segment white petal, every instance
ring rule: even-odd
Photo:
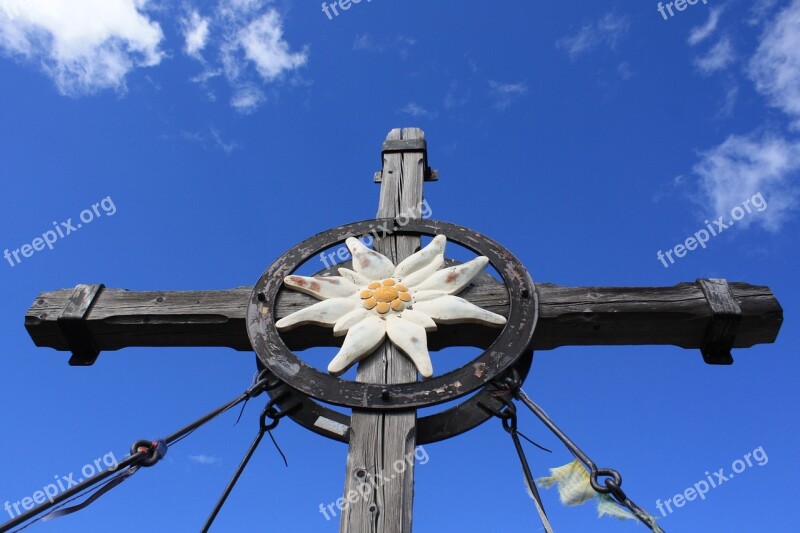
[[[351,311],[362,305],[360,301],[352,298],[334,298],[316,303],[313,305],[300,310],[283,318],[276,323],[277,329],[289,329],[306,324],[314,324],[326,326],[334,325],[338,320]]]
[[[352,270],[345,268],[339,268],[338,271],[340,275],[348,279],[353,282],[356,286],[362,287],[368,284],[371,280],[363,276]]]
[[[394,265],[388,258],[377,252],[368,248],[357,239],[351,237],[345,241],[353,257],[353,265],[356,272],[372,280],[380,280],[391,277],[394,272]]]
[[[284,279],[285,284],[296,290],[310,295],[322,300],[333,298],[346,297],[354,295],[358,291],[358,287],[350,280],[344,277],[334,276],[307,277],[305,276],[291,275]]]
[[[413,299],[415,303],[425,301],[431,300],[442,297],[448,295],[444,291],[438,290],[415,290],[413,293]]]
[[[399,315],[402,319],[410,321],[422,327],[427,331],[435,331],[437,328],[436,323],[427,315],[421,312],[411,309],[404,309]]]
[[[328,366],[329,373],[336,375],[342,374],[352,365],[368,356],[381,345],[386,334],[386,322],[375,315],[371,315],[349,329],[342,346],[340,350]]]
[[[475,305],[460,297],[448,295],[445,295],[434,299],[415,303],[412,309],[426,314],[439,323],[478,323],[494,325],[504,325],[506,321],[505,317],[483,309]]]
[[[360,306],[359,307],[343,316],[334,326],[333,331],[334,336],[343,336],[350,328],[354,326],[362,320],[367,317],[374,314]]]
[[[390,316],[386,318],[387,328],[387,333],[391,341],[407,355],[414,363],[418,371],[423,378],[431,377],[433,373],[432,365],[427,347],[427,335],[425,329],[421,326],[398,316]]]
[[[460,291],[476,276],[485,268],[489,261],[487,257],[481,256],[468,262],[443,269],[436,272],[424,281],[414,288],[417,290],[438,290],[443,291],[448,294],[454,294]]]
[[[447,241],[445,235],[438,235],[425,247],[401,262],[396,268],[394,273],[394,277],[399,279],[407,285],[412,286],[425,280],[444,264],[444,254],[445,246]]]

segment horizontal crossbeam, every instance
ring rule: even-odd
[[[670,345],[717,354],[706,359],[711,363],[729,363],[723,352],[732,348],[743,348],[775,341],[783,319],[782,308],[768,287],[736,282],[727,284],[733,302],[727,306],[721,305],[717,295],[708,291],[709,284],[701,279],[695,283],[683,283],[670,287],[566,287],[550,284],[536,284],[539,300],[539,318],[531,348],[535,350],[547,350],[572,345]],[[244,351],[251,351],[245,321],[251,286],[221,291],[151,291],[135,292],[117,289],[88,290],[64,289],[40,294],[26,315],[25,325],[36,345],[67,351],[75,349],[75,330],[90,337],[79,341],[100,351],[110,351],[133,346],[222,346]],[[470,324],[453,326],[443,325],[429,336],[429,346],[433,350],[448,346],[468,346],[487,347],[497,336],[496,329]],[[487,275],[459,295],[490,311],[507,316],[509,303],[506,288]],[[308,326],[284,333],[284,338],[290,349],[299,350],[314,346],[337,346],[343,338],[333,337],[329,328]],[[94,296],[82,314],[85,327],[75,328],[71,335],[65,335],[59,321],[65,309],[76,305],[75,294],[85,294]],[[282,291],[277,298],[275,311],[278,319],[316,302],[311,296],[292,291]],[[719,323],[726,318],[720,311],[735,305],[740,309],[734,332],[719,336]],[[81,364],[92,364],[85,354],[78,354]]]

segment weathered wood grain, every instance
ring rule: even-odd
[[[416,443],[416,411],[378,413],[354,409],[351,418],[351,429],[345,481],[344,497],[354,493],[362,495],[342,511],[340,531],[350,533],[410,533],[412,526],[414,479],[414,450]],[[422,200],[424,173],[423,151],[384,153],[379,207],[377,218],[391,218],[417,212]],[[358,367],[357,381],[369,383],[405,383],[418,379],[415,365],[387,340],[377,352],[362,362]],[[375,242],[375,249],[391,259],[395,265],[415,252],[420,244],[420,238],[413,236],[388,236]],[[400,130],[396,128],[389,133],[387,140],[409,140],[424,139],[423,131],[414,128]],[[403,464],[403,470],[392,468],[396,464]]]
[[[540,282],[537,286],[540,305],[539,319],[532,343],[532,349],[547,350],[570,345],[673,345],[685,348],[701,348],[713,312],[698,283],[683,283],[670,287],[568,287]],[[98,350],[111,351],[131,346],[222,346],[244,351],[251,351],[245,324],[246,308],[251,286],[222,291],[132,291],[105,288],[86,317],[86,325]],[[769,287],[732,282],[730,287],[742,313],[734,344],[736,349],[775,341],[783,319],[782,309]],[[74,288],[41,293],[25,316],[25,325],[37,346],[68,350],[68,345],[57,324],[57,318],[67,304]],[[497,336],[497,330],[471,324],[467,326],[442,326],[428,337],[431,349],[453,345],[486,346]],[[484,276],[461,294],[466,300],[507,317],[508,305],[506,289],[491,277]],[[284,338],[291,349],[299,350],[314,346],[337,346],[343,339],[332,337],[331,330],[310,326],[286,332]],[[314,302],[313,297],[286,290],[278,296],[275,315],[280,318]]]

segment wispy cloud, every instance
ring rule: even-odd
[[[197,464],[204,465],[211,465],[219,463],[221,460],[220,458],[208,455],[200,454],[196,455],[188,455],[189,460]]]
[[[773,8],[777,6],[779,0],[756,0],[750,10],[750,17],[747,22],[751,25],[759,25],[768,17]]]
[[[695,65],[702,75],[707,76],[727,68],[735,61],[736,57],[731,40],[727,37],[723,37],[704,55],[695,59]]]
[[[420,118],[435,118],[436,114],[413,102],[409,102],[398,111],[401,113],[407,114],[413,117]]]
[[[229,82],[233,92],[229,102],[235,110],[246,114],[254,112],[267,100],[263,87],[272,86],[284,79],[287,74],[294,72],[307,64],[309,51],[307,46],[298,51],[293,49],[284,36],[282,17],[269,0],[238,0],[220,2],[212,14],[205,16],[194,9],[184,21],[185,52],[203,65],[203,71],[190,79],[206,87],[211,98],[215,98],[214,93],[207,85],[210,80],[221,75]],[[200,50],[215,48],[214,63],[201,57]]]
[[[728,212],[732,207],[740,204],[744,198],[761,192],[769,204],[769,208],[752,221],[772,231],[777,231],[796,208],[798,195],[797,180],[800,175],[800,141],[789,141],[777,135],[766,134],[745,136],[732,135],[720,145],[700,154],[700,160],[694,168],[695,174],[699,176],[701,189],[710,212],[721,215]]]
[[[628,80],[633,77],[633,72],[628,62],[623,62],[618,65],[617,70],[620,77],[624,80]]]
[[[416,44],[417,39],[400,34],[382,39],[378,40],[370,34],[367,33],[356,36],[353,45],[353,50],[376,53],[380,53],[389,50],[396,51],[404,60],[410,55],[412,47]]]
[[[468,92],[461,92],[459,89],[459,83],[454,80],[451,83],[444,100],[444,105],[446,109],[452,109],[456,107],[459,107],[468,103],[470,97]]]
[[[53,79],[59,91],[64,95],[77,96],[94,93],[106,89],[124,90],[126,75],[136,68],[158,65],[164,54],[158,49],[164,37],[160,25],[149,19],[146,13],[147,0],[52,0],[46,1],[20,0],[4,0],[0,5],[0,52],[41,67],[44,72]]]
[[[228,155],[241,146],[236,141],[232,140],[226,141],[221,133],[216,127],[212,126],[206,130],[190,131],[185,130],[180,132],[179,138],[183,140],[200,144],[205,148],[216,148]],[[176,136],[164,135],[160,137],[165,140],[173,140]]]
[[[208,69],[203,71],[199,74],[190,78],[190,81],[201,84],[205,84],[209,80],[222,75],[223,71],[220,69],[214,70]]]
[[[792,118],[794,127],[800,130],[800,0],[794,0],[790,5],[778,13],[772,21],[766,26],[757,50],[749,64],[749,76],[754,82],[758,91],[766,96],[771,105],[781,110]]]
[[[201,53],[208,41],[209,35],[209,27],[211,20],[210,18],[201,16],[198,11],[192,10],[187,16],[182,19],[182,29],[185,43],[184,50],[186,54],[197,59],[202,58]]]
[[[240,146],[234,141],[225,141],[217,129],[212,127],[210,130],[211,136],[214,141],[216,146],[220,149],[227,154],[229,154]]]
[[[727,118],[732,117],[739,93],[739,87],[736,85],[730,85],[727,90],[722,104],[717,114],[717,118]]]
[[[519,97],[527,94],[528,88],[526,84],[522,82],[514,83],[501,83],[493,80],[489,80],[490,93],[494,101],[494,107],[499,110],[505,110]]]
[[[250,114],[254,112],[266,101],[266,97],[264,93],[259,87],[252,85],[243,85],[236,88],[234,93],[230,101],[231,106],[239,112],[243,114]]]
[[[690,45],[695,46],[709,37],[716,31],[723,9],[722,7],[712,7],[710,11],[709,19],[704,25],[695,27],[690,30],[688,41]]]
[[[376,42],[373,37],[369,34],[361,34],[356,36],[353,45],[353,50],[358,51],[364,51],[379,52],[384,50],[384,47]]]
[[[285,72],[294,70],[304,65],[307,60],[307,52],[291,52],[289,45],[284,39],[281,18],[277,11],[270,9],[270,10],[256,18],[238,32],[237,37],[238,44],[244,52],[246,58],[252,62],[263,80],[269,82],[274,80]]]
[[[608,13],[598,21],[584,25],[576,34],[561,38],[556,43],[557,48],[565,50],[572,60],[583,54],[588,52],[603,44],[612,49],[616,48],[617,43],[628,31],[629,23],[626,17]]]
[[[800,139],[783,136],[775,131],[745,135],[730,135],[721,145],[701,153],[693,172],[700,178],[700,188],[709,208],[718,214],[724,213],[746,196],[761,192],[769,203],[769,209],[752,222],[776,232],[797,209],[797,202],[800,197]],[[794,128],[800,128],[800,18],[800,0],[793,1],[766,24],[756,52],[749,62],[748,73],[758,91],[767,97],[771,105],[781,110],[792,120]],[[732,107],[739,90],[734,86],[728,89],[725,107]],[[762,9],[772,8],[775,2],[759,2]],[[720,60],[710,64],[720,64]]]

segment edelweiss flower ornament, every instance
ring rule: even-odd
[[[334,336],[346,335],[341,349],[329,364],[328,371],[334,375],[339,375],[377,349],[386,337],[411,359],[422,377],[432,377],[433,369],[427,347],[427,332],[436,330],[438,324],[463,323],[467,322],[501,326],[507,322],[503,316],[487,311],[455,295],[465,288],[488,264],[488,259],[482,256],[468,262],[443,269],[446,236],[438,235],[425,247],[395,266],[387,257],[367,247],[355,238],[347,239],[346,244],[352,254],[354,270],[339,268],[340,276],[309,277],[293,275],[284,278],[285,285],[322,300],[276,322],[277,329],[289,329],[306,323],[333,327]]]

